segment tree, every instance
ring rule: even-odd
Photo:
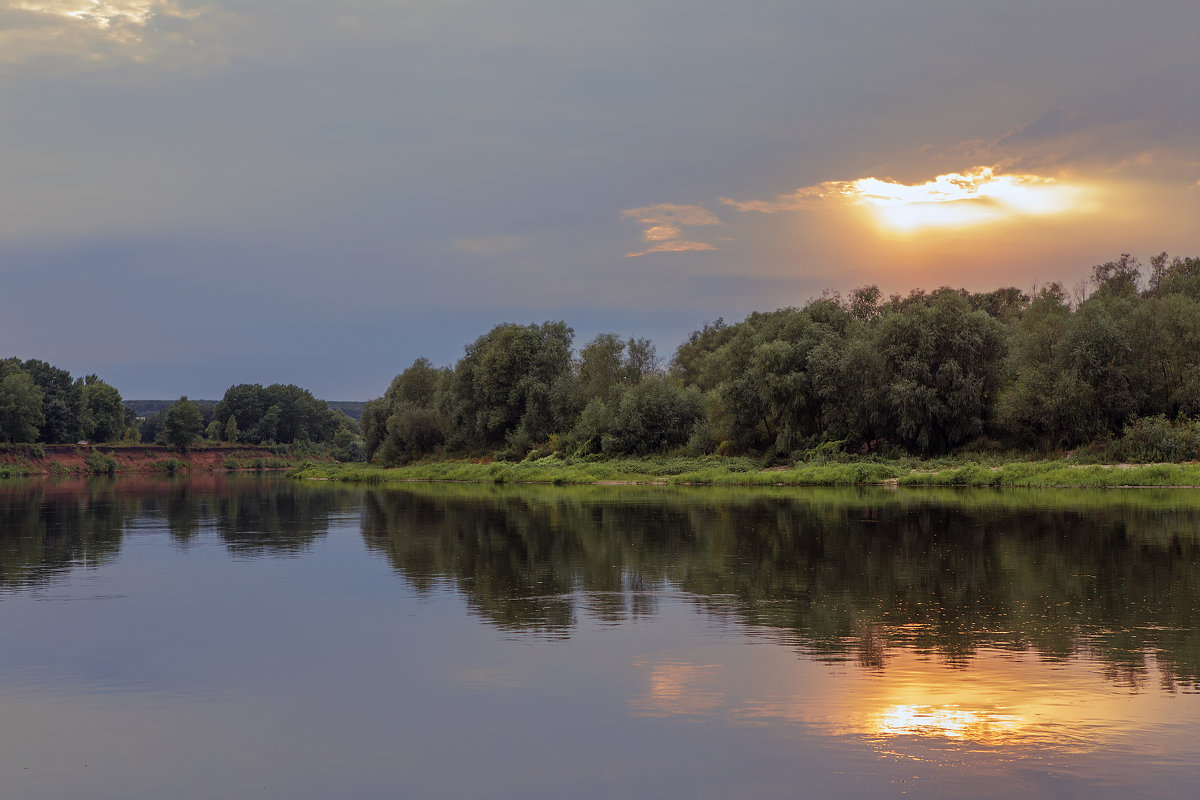
[[[183,396],[167,410],[164,423],[166,439],[169,445],[184,452],[200,437],[202,429],[203,418],[198,406]]]
[[[1039,291],[1010,330],[1010,352],[1005,364],[1011,380],[999,395],[996,408],[996,422],[1003,433],[1026,445],[1056,441],[1062,434],[1054,427],[1050,405],[1058,369],[1054,359],[1056,344],[1061,341],[1073,319],[1066,291],[1060,284],[1053,283]]]
[[[983,311],[971,311],[964,296],[948,288],[927,295],[912,295],[880,318],[874,341],[886,364],[884,400],[890,430],[904,446],[925,453],[942,451],[980,435],[1002,381],[1001,365],[1006,349],[1004,325]]]
[[[283,410],[279,404],[272,404],[261,417],[255,427],[251,429],[249,434],[251,439],[260,443],[274,443],[282,440],[279,431]]]
[[[623,377],[626,382],[633,385],[639,383],[642,379],[651,375],[662,374],[661,362],[657,355],[655,345],[647,338],[630,338],[626,341],[626,354],[623,370]]]
[[[1129,297],[1137,294],[1141,280],[1142,264],[1138,259],[1127,253],[1121,255],[1117,260],[1094,266],[1092,271],[1091,282],[1097,295],[1108,297]]]
[[[266,401],[263,387],[259,384],[238,384],[230,387],[215,408],[215,417],[228,427],[230,418],[236,418],[236,424],[240,431],[251,432],[258,424],[269,405]]]
[[[23,366],[43,393],[42,410],[44,418],[38,436],[39,441],[52,444],[73,443],[83,435],[83,406],[82,383],[73,380],[69,372],[37,359],[29,359]]]
[[[294,385],[275,384],[265,387],[258,384],[243,384],[230,387],[215,409],[212,417],[227,429],[230,419],[236,419],[236,425],[246,441],[259,443],[274,442],[285,444],[301,441],[324,442],[330,441],[340,426],[339,414],[330,409],[326,403],[315,398],[309,391]]]
[[[82,388],[83,414],[83,438],[99,442],[117,441],[125,437],[125,408],[119,391],[94,375],[88,375],[84,380]]]
[[[160,411],[149,415],[137,422],[138,437],[141,442],[150,443],[165,443],[164,428],[166,412]]]
[[[611,399],[612,391],[622,378],[623,355],[625,345],[616,333],[600,333],[580,349],[577,367],[576,398],[577,408],[583,408],[595,397],[607,404]]]
[[[44,420],[42,409],[43,397],[42,392],[28,373],[22,369],[13,369],[0,380],[0,439],[9,442],[32,442],[37,439],[39,427]]]
[[[442,387],[447,378],[447,372],[436,368],[426,358],[418,358],[400,374],[394,378],[383,398],[368,401],[365,405],[360,423],[362,434],[361,449],[368,461],[377,456],[385,463],[397,463],[428,452],[442,444],[445,439],[445,428],[438,402]]]
[[[565,446],[569,452],[579,455],[585,455],[601,452],[603,437],[608,431],[612,422],[612,415],[605,403],[600,397],[593,397],[583,409],[576,424],[565,438]]]
[[[686,444],[703,413],[700,392],[694,388],[681,388],[664,376],[651,376],[625,392],[615,413],[608,433],[602,437],[603,452],[610,455],[643,455],[651,453],[661,453]]]
[[[670,365],[670,374],[686,386],[696,386],[702,390],[714,389],[720,379],[715,379],[708,365],[714,353],[735,335],[735,327],[727,325],[723,318],[718,318],[715,322],[705,323],[702,329],[691,333],[688,339],[678,347]]]
[[[468,445],[476,448],[500,445],[510,434],[518,431],[531,441],[543,441],[553,432],[561,430],[568,423],[569,383],[571,378],[570,359],[573,330],[562,322],[547,322],[540,325],[501,324],[466,347],[466,353],[456,366],[453,382],[453,424],[460,427]]]

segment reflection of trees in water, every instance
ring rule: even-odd
[[[285,480],[204,476],[174,481],[135,478],[24,482],[0,485],[0,588],[38,585],[76,566],[98,566],[114,558],[134,520],[160,521],[182,547],[204,532],[216,533],[234,555],[289,554],[301,552],[326,533],[335,514],[357,509],[357,491],[343,487],[312,487]]]
[[[653,591],[661,586],[679,554],[698,551],[696,545],[676,540],[692,533],[686,508],[559,501],[548,506],[521,494],[458,500],[407,492],[382,491],[366,494],[363,530],[368,548],[385,553],[397,571],[419,590],[428,591],[446,579],[455,582],[477,611],[500,626],[562,632],[574,623],[575,589],[588,589],[587,609],[601,619],[615,621],[653,611]]]
[[[108,562],[119,552],[127,516],[122,503],[105,489],[108,482],[103,482],[92,495],[80,496],[73,492],[64,492],[48,485],[11,484],[0,487],[0,590],[45,583],[75,566],[95,567]]]
[[[357,492],[345,487],[315,487],[285,480],[235,478],[212,485],[186,480],[144,499],[142,512],[151,516],[161,515],[173,538],[185,545],[198,535],[207,532],[216,533],[234,555],[282,555],[299,553],[309,548],[314,540],[326,534],[335,514],[354,509]]]
[[[578,603],[601,620],[617,620],[653,611],[654,591],[668,585],[684,590],[710,611],[769,629],[822,658],[854,658],[868,667],[884,667],[889,647],[903,646],[937,655],[951,664],[965,664],[980,646],[1035,651],[1045,658],[1062,660],[1085,650],[1100,655],[1117,681],[1138,687],[1148,678],[1147,656],[1155,655],[1165,685],[1200,681],[1200,640],[1195,623],[1200,606],[1200,507],[1172,508],[1170,495],[1144,495],[1132,503],[1110,493],[1105,503],[1076,494],[965,494],[818,490],[775,495],[710,492],[567,490],[446,491],[420,488],[367,493],[363,529],[368,547],[385,553],[397,571],[420,590],[451,580],[481,615],[505,627],[569,633]]]

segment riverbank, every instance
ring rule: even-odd
[[[248,445],[216,445],[195,448],[184,453],[159,445],[118,444],[110,445],[0,445],[0,478],[48,475],[138,473],[173,474],[195,472],[274,469],[281,470],[293,467],[312,456],[291,456],[274,448]]]
[[[1063,460],[1009,462],[996,465],[974,463],[946,466],[933,462],[893,461],[854,461],[842,463],[808,464],[763,469],[754,460],[742,458],[655,458],[596,460],[551,457],[531,461],[509,462],[434,461],[393,468],[375,467],[363,464],[307,464],[288,473],[301,480],[326,480],[366,483],[436,481],[479,483],[534,483],[564,485],[620,483],[639,484],[729,486],[951,486],[1055,488],[1146,487],[1200,487],[1200,464],[1082,465]]]

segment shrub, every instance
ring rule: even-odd
[[[93,450],[87,457],[85,461],[87,472],[94,474],[104,474],[111,475],[115,474],[118,466],[118,462],[114,457]]]
[[[1139,418],[1125,425],[1122,435],[1114,444],[1113,454],[1122,461],[1145,463],[1150,462],[1175,462],[1195,460],[1200,454],[1200,420],[1183,418],[1172,422],[1163,415]]]
[[[172,476],[179,474],[186,473],[189,469],[189,463],[173,458],[156,461],[153,466],[156,471]]]

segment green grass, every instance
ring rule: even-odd
[[[1163,486],[1200,487],[1200,464],[1154,464],[1123,467],[1108,465],[1076,465],[1061,461],[1012,463],[990,469],[977,465],[967,465],[955,468],[926,472],[911,472],[898,480],[899,484],[909,486],[978,486],[1046,488],[1059,487],[1078,487],[1085,488]]]
[[[762,470],[757,462],[744,458],[681,458],[661,457],[619,459],[565,458],[553,456],[522,462],[432,461],[387,469],[363,464],[307,463],[288,474],[299,479],[375,483],[407,481],[437,481],[479,483],[537,483],[572,485],[615,482],[718,486],[854,486],[885,485],[961,487],[1020,487],[1043,488],[1068,487],[1171,486],[1200,487],[1200,464],[1154,464],[1129,467],[1072,464],[1065,461],[1015,461],[1004,464],[928,462],[906,459],[892,461],[864,460],[818,464],[801,464],[785,469]]]

